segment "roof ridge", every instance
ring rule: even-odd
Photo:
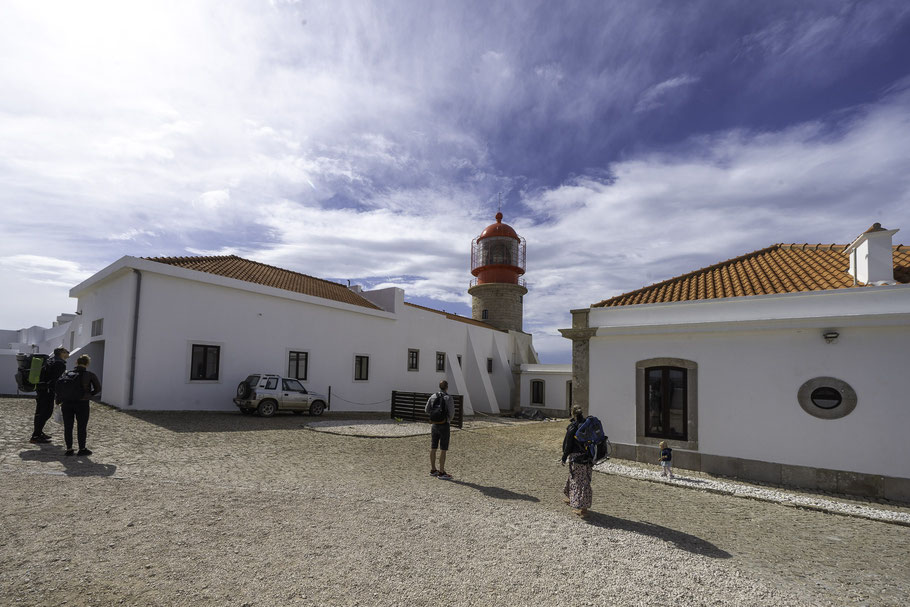
[[[465,321],[469,321],[476,324],[496,330],[502,330],[482,321],[479,321],[471,317],[463,316],[453,313],[447,312],[443,310],[439,310],[410,302],[405,301],[404,304],[405,305],[443,315],[447,317],[454,317],[454,320]]]

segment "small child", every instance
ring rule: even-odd
[[[662,477],[666,477],[669,475],[670,480],[674,478],[672,470],[672,449],[668,447],[666,441],[662,441],[659,443],[660,449],[660,453],[659,462],[662,468]]]

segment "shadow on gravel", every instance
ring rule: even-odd
[[[217,411],[121,411],[123,414],[172,432],[181,433],[222,432],[248,432],[296,429],[302,428],[304,422],[323,418],[296,415],[291,413],[280,413],[268,419],[253,415],[244,415],[239,412]]]
[[[533,502],[539,502],[540,500],[533,496],[519,493],[497,487],[480,485],[472,483],[453,479],[446,482],[465,486],[479,491],[484,495],[488,497],[507,500],[521,500]]]
[[[118,468],[114,465],[93,462],[86,456],[65,456],[63,448],[59,446],[41,445],[40,450],[29,449],[19,452],[20,459],[24,461],[51,462],[60,462],[64,467],[63,474],[67,476],[112,476]]]
[[[640,521],[632,521],[614,517],[590,510],[586,521],[592,525],[608,529],[618,529],[657,538],[674,544],[677,548],[706,557],[722,559],[731,558],[731,554],[719,548],[710,542],[686,533],[651,523]]]

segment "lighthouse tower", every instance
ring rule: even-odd
[[[472,317],[503,330],[522,331],[523,315],[523,295],[527,293],[522,276],[525,272],[526,248],[525,240],[519,236],[511,226],[502,222],[503,215],[499,211],[495,217],[497,222],[485,228],[479,236],[472,241],[471,272],[474,278],[468,291],[472,298]]]

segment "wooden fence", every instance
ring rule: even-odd
[[[428,416],[425,412],[425,406],[432,393],[393,391],[391,399],[391,418],[396,418],[408,421],[429,422]],[[454,427],[463,428],[463,395],[449,395],[454,399],[455,407],[455,415],[451,423]]]

